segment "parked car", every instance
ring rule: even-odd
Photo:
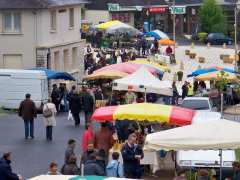
[[[216,111],[216,108],[213,107],[213,104],[211,100],[209,99],[211,98],[205,97],[186,97],[182,102],[181,107],[187,108],[199,111],[205,111],[209,112]]]
[[[233,39],[227,36],[222,33],[209,33],[205,40],[206,45],[208,43],[209,43],[213,45],[223,45],[225,42],[228,46],[229,45],[233,44]]]

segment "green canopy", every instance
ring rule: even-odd
[[[88,176],[80,177],[82,176],[77,176],[69,179],[70,180],[84,180],[82,179],[87,180],[103,180],[106,178],[102,176]]]

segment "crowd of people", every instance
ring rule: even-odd
[[[78,163],[78,157],[75,152],[76,146],[76,142],[74,139],[70,139],[66,148],[64,160],[64,164],[58,172],[58,166],[55,162],[51,162],[49,166],[49,170],[48,175],[57,175],[61,174],[66,175],[75,175],[96,176],[119,177],[123,177],[139,179],[143,176],[143,170],[140,161],[143,157],[143,151],[140,145],[137,144],[137,136],[135,133],[131,133],[122,147],[120,152],[115,151],[110,154],[110,150],[113,146],[114,142],[113,136],[114,132],[113,128],[106,123],[102,123],[99,131],[94,134],[91,129],[90,125],[87,125],[83,135],[82,142],[82,148],[83,152],[81,155]],[[123,161],[121,163],[120,159],[121,157]]]

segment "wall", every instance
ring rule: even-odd
[[[85,13],[85,19],[89,21],[88,22],[93,24],[95,25],[100,23],[98,22],[102,22],[100,21],[105,22],[111,20],[111,16],[109,12],[106,10],[86,10]]]
[[[43,10],[38,13],[38,30],[39,28],[38,37],[38,46],[54,46],[54,45],[67,43],[80,40],[80,36],[81,18],[81,6],[75,6],[74,9],[74,26],[73,28],[69,28],[69,8],[72,8],[70,7],[65,7],[59,8],[59,7],[55,9],[57,12],[57,26],[56,31],[51,31],[50,22],[50,13],[51,9],[49,9]],[[59,12],[59,10],[67,10],[64,12]]]
[[[2,19],[2,11],[0,11],[0,63],[0,68],[3,68],[3,54],[21,54],[23,62],[22,63],[23,67],[22,68],[26,69],[30,68],[35,67],[36,63],[35,58],[36,60],[35,45],[35,38],[36,40],[35,32],[35,28],[34,24],[35,18],[35,14],[31,11],[23,10],[21,14],[21,30],[22,30],[21,34],[4,34],[2,24],[3,24]]]

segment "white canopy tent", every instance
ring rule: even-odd
[[[169,150],[176,150],[174,151],[183,150],[221,150],[236,149],[240,148],[240,137],[239,135],[240,123],[234,122],[227,120],[222,119],[218,120],[215,120],[211,122],[205,123],[194,124],[187,126],[172,129],[161,132],[154,133],[147,135],[144,147],[145,150],[162,150],[160,149]]]
[[[113,90],[131,90],[136,92],[140,92],[153,93],[165,95],[170,96],[172,96],[172,89],[171,82],[169,81],[161,81],[158,79],[153,75],[146,69],[143,67],[139,69],[139,70],[132,74],[126,77],[119,79],[113,81]]]
[[[111,34],[120,33],[128,33],[132,35],[136,35],[140,34],[140,31],[133,27],[127,24],[120,22],[120,23],[110,27],[106,29],[106,32]]]

